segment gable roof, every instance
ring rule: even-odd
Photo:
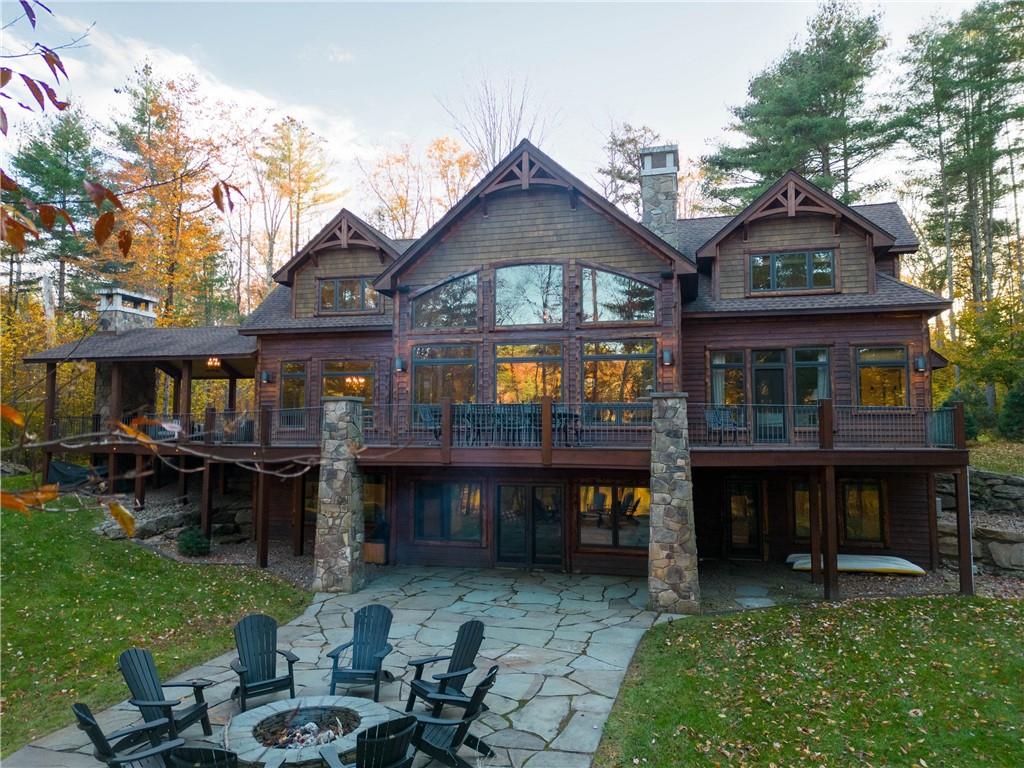
[[[239,335],[237,326],[208,326],[204,327],[176,327],[138,328],[116,333],[98,333],[26,356],[24,361],[34,363],[85,360],[152,360],[201,359],[210,357],[231,358],[253,357],[256,352],[256,340]]]
[[[390,330],[392,324],[392,313],[388,305],[383,313],[369,314],[346,314],[303,317],[293,317],[292,288],[285,285],[277,285],[260,304],[257,308],[244,319],[238,331],[244,335],[260,333],[286,333],[300,331]]]
[[[343,209],[282,267],[274,275],[274,280],[285,285],[291,285],[295,270],[320,250],[328,248],[348,248],[352,246],[375,248],[392,260],[397,258],[408,245],[408,241],[394,241],[347,209]],[[406,242],[405,248],[400,244]]]
[[[430,229],[380,274],[373,284],[378,290],[386,293],[394,290],[394,279],[439,241],[448,228],[462,217],[472,206],[485,200],[488,194],[505,189],[528,189],[532,186],[551,186],[564,188],[574,201],[577,196],[587,205],[604,214],[674,265],[679,274],[695,273],[695,263],[673,245],[631,218],[601,195],[548,156],[525,138]]]
[[[829,214],[846,218],[872,234],[876,246],[893,246],[897,240],[890,232],[851,207],[840,202],[795,171],[790,170],[781,178],[697,249],[696,257],[708,256],[712,249],[745,222],[767,217],[783,215],[791,217],[804,212]]]

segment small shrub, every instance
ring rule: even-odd
[[[1024,440],[1024,379],[1021,379],[1010,389],[1005,397],[999,421],[999,430],[1004,437],[1011,440]]]
[[[206,538],[201,529],[197,526],[192,526],[181,531],[177,540],[177,547],[179,554],[188,557],[199,557],[209,554],[210,548],[210,541]]]

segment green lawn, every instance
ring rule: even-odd
[[[1024,443],[1012,442],[998,438],[994,438],[982,435],[976,443],[970,446],[970,464],[977,468],[994,472],[1024,476]]]
[[[233,647],[232,626],[245,612],[260,611],[286,621],[305,608],[311,595],[254,568],[181,564],[161,557],[128,542],[104,540],[90,531],[102,515],[97,508],[68,510],[72,499],[60,500],[61,511],[35,512],[30,520],[4,509],[0,523],[2,542],[0,613],[2,636],[3,755],[71,721],[70,704],[83,700],[95,711],[126,697],[126,689],[115,664],[118,653],[133,645],[150,647],[162,672],[167,678]],[[5,490],[19,487],[18,478],[4,480]]]
[[[1024,766],[1024,605],[1020,601],[950,598],[903,598],[754,611],[724,616],[693,617],[653,628],[642,641],[610,719],[594,766],[884,766],[930,767],[979,765]]]

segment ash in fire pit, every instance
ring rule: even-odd
[[[261,720],[253,730],[254,738],[266,747],[285,749],[300,749],[328,744],[358,728],[361,719],[359,715],[351,709],[328,707],[304,707],[276,714]]]

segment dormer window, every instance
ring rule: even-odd
[[[372,278],[366,277],[345,277],[343,278],[321,278],[319,288],[319,311],[325,313],[360,312],[378,312],[383,308],[379,293],[372,287]]]
[[[758,253],[750,255],[750,282],[751,292],[777,292],[807,290],[826,290],[834,287],[834,251],[830,249],[768,253]]]
[[[528,264],[498,268],[495,274],[495,326],[561,325],[563,317],[563,267],[558,264]]]
[[[581,297],[582,319],[583,323],[618,322],[654,322],[658,289],[649,284],[617,273],[585,267],[581,271]]]
[[[423,293],[413,299],[413,327],[418,328],[473,328],[477,327],[478,285],[478,275],[474,274],[452,279],[437,287]]]

